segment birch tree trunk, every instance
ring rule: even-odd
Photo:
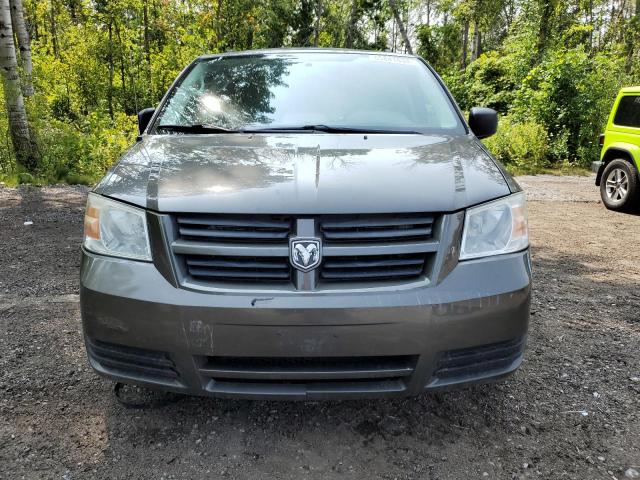
[[[403,22],[399,12],[396,0],[389,0],[389,4],[391,8],[402,37],[408,54],[413,54],[413,50],[405,28],[404,22]]]
[[[353,48],[357,17],[356,16],[357,9],[358,5],[358,0],[352,0],[351,8],[345,38],[345,48]]]
[[[469,23],[469,21],[465,19],[464,24],[463,22],[462,40],[461,63],[461,69],[465,69],[467,65],[468,47]]]
[[[30,40],[25,21],[22,0],[10,0],[11,16],[15,33],[17,38],[20,55],[21,64],[24,74],[22,81],[23,94],[27,97],[32,96],[34,92],[32,80],[32,61]]]
[[[51,38],[54,57],[58,58],[58,48],[57,33],[56,10],[54,0],[50,0],[50,22]]]
[[[17,162],[29,170],[34,170],[37,165],[37,156],[32,145],[24,102],[21,87],[13,35],[9,0],[0,0],[0,72],[2,76],[4,93],[9,123],[9,130]]]
[[[471,58],[471,62],[475,61],[479,57],[481,49],[480,43],[481,35],[479,30],[477,21],[474,21],[474,26],[472,44]]]
[[[322,0],[317,0],[316,5],[316,19],[314,31],[314,41],[313,43],[314,47],[318,47],[319,43],[320,27],[320,23],[322,12]]]

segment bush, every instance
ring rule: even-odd
[[[517,94],[513,111],[513,118],[519,121],[533,121],[544,126],[549,134],[550,148],[550,160],[557,164],[566,161],[586,166],[598,156],[599,148],[597,141],[598,134],[602,132],[612,105],[619,88],[630,80],[624,71],[624,63],[619,57],[606,53],[593,55],[586,53],[582,45],[570,50],[558,50],[529,72]]]
[[[512,58],[494,51],[480,56],[476,61],[472,63],[463,71],[454,71],[444,75],[444,79],[452,93],[457,100],[462,109],[467,110],[475,106],[491,107],[501,113],[506,113],[510,108],[516,89],[515,78],[512,72]]]
[[[52,182],[80,183],[84,184],[96,182],[120,156],[134,143],[137,130],[136,118],[120,113],[115,115],[113,120],[106,114],[94,112],[84,118],[81,123],[69,123],[51,118],[47,118],[37,124],[38,138],[42,156],[38,175]]]
[[[497,134],[485,140],[484,143],[497,159],[506,165],[510,165],[535,171],[549,166],[548,158],[549,152],[549,145],[547,132],[542,125],[529,121],[522,123],[517,123],[507,116],[500,120]]]

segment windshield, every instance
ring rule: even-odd
[[[305,53],[264,54],[243,56],[225,56],[197,61],[174,89],[155,123],[157,128],[163,125],[176,127],[211,126],[230,130],[257,129],[294,129],[312,126],[379,131],[417,131],[422,133],[433,132],[451,134],[466,133],[454,108],[439,82],[427,67],[417,58],[387,55],[309,52]]]

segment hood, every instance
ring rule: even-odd
[[[456,137],[396,134],[337,134],[302,133],[290,134],[150,135],[135,145],[95,188],[98,193],[161,212],[249,213],[295,214],[437,212],[453,211],[509,194],[510,190],[505,176],[474,138],[467,136]]]

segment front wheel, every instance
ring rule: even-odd
[[[607,164],[604,170],[600,187],[601,198],[605,206],[609,209],[619,211],[628,211],[637,207],[640,193],[640,187],[638,184],[638,176],[634,166],[627,161],[622,159],[616,159]]]

